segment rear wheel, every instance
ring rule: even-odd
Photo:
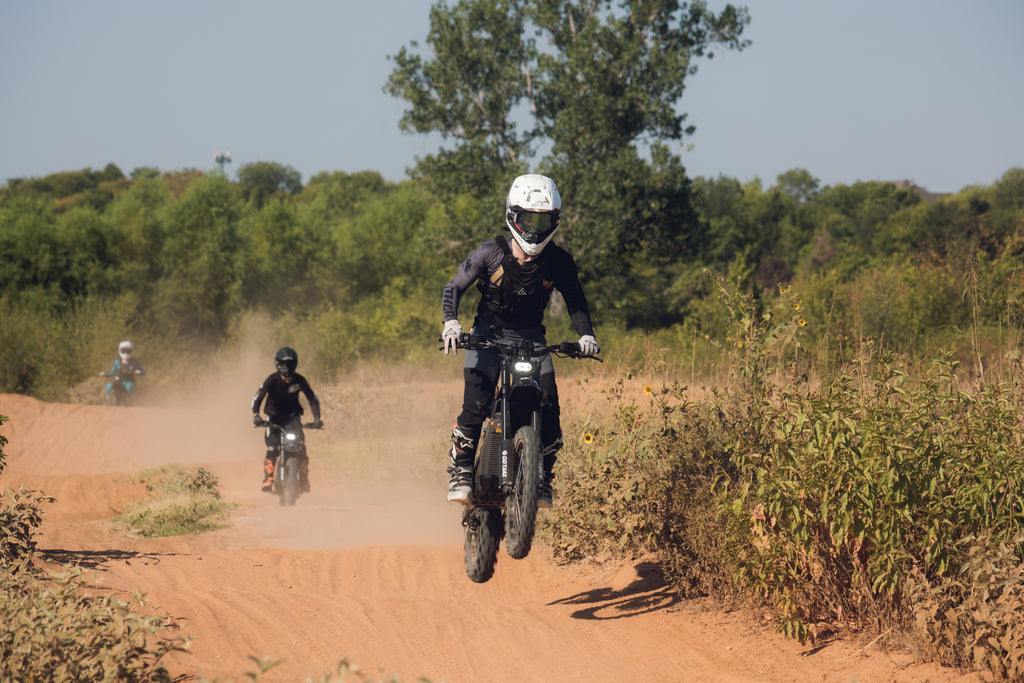
[[[467,576],[476,583],[484,583],[493,576],[502,530],[501,510],[476,508],[464,512],[463,523],[465,530],[465,556]]]
[[[504,510],[506,541],[506,550],[513,559],[521,559],[526,557],[531,549],[537,513],[540,458],[540,438],[533,426],[524,426],[517,431],[513,440],[514,454],[515,477],[512,493],[505,499]]]

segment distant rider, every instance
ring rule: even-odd
[[[555,288],[561,293],[584,355],[596,355],[600,348],[595,338],[588,305],[578,277],[575,260],[565,249],[550,243],[560,221],[561,197],[553,181],[544,175],[529,174],[516,177],[508,194],[504,218],[510,233],[487,241],[475,248],[460,265],[455,277],[444,286],[442,300],[444,352],[456,354],[459,336],[463,331],[457,316],[461,297],[475,281],[481,294],[471,334],[497,340],[516,342],[527,340],[546,346],[544,312]],[[468,350],[464,365],[464,404],[453,428],[448,500],[468,504],[472,489],[472,468],[483,421],[489,413],[500,369],[500,356],[496,350]],[[552,471],[562,439],[556,382],[551,357],[543,359],[540,381],[543,394],[541,439],[543,454],[538,500],[539,508],[552,507]]]
[[[118,347],[118,358],[114,360],[112,368],[108,371],[98,373],[102,377],[110,377],[121,376],[123,386],[130,398],[134,395],[135,387],[135,376],[146,375],[140,363],[134,356],[134,344],[130,341],[122,341]],[[113,382],[108,382],[105,387],[104,393],[109,403],[113,389]]]
[[[310,491],[308,466],[309,460],[305,449],[301,418],[303,409],[299,401],[299,393],[305,394],[314,420],[313,425],[316,429],[322,427],[320,403],[305,377],[296,372],[298,359],[296,351],[289,347],[283,347],[276,352],[274,360],[276,371],[264,380],[252,400],[253,421],[255,426],[263,426],[267,424],[260,416],[260,405],[266,397],[265,411],[270,423],[297,431],[303,443],[300,464],[300,487],[303,492]],[[273,492],[273,476],[282,433],[267,426],[265,433],[265,442],[267,449],[264,461],[264,476],[262,491]]]

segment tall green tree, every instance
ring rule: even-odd
[[[636,306],[623,306],[627,290],[650,283],[656,292],[659,271],[675,260],[694,256],[693,247],[699,241],[684,167],[666,144],[695,131],[677,107],[687,77],[696,72],[698,58],[712,56],[715,45],[737,50],[747,46],[740,36],[749,19],[746,9],[728,5],[716,14],[703,1],[684,3],[673,0],[461,0],[450,6],[438,1],[430,10],[429,57],[415,52],[416,42],[399,52],[385,91],[411,103],[400,124],[408,132],[439,133],[456,146],[419,160],[417,171],[444,191],[470,193],[497,204],[513,175],[533,167],[554,177],[563,195],[565,230],[559,237],[578,253],[583,275],[597,286],[591,288],[607,305],[637,314]],[[494,232],[494,224],[481,229],[481,238]]]
[[[259,161],[243,165],[238,172],[238,181],[249,199],[259,208],[270,198],[276,195],[286,193],[293,196],[302,190],[301,174],[290,166],[274,162]]]
[[[167,205],[161,223],[167,231],[160,243],[158,262],[160,277],[156,284],[153,305],[156,319],[170,329],[216,335],[224,331],[231,316],[239,311],[243,303],[242,290],[246,257],[238,225],[240,212],[237,192],[222,175],[201,177],[191,184],[179,201]]]

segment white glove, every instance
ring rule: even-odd
[[[582,335],[579,340],[580,351],[583,356],[594,356],[598,354],[600,350],[600,348],[594,336],[590,335]]]
[[[442,338],[446,355],[448,354],[457,355],[458,341],[460,336],[463,332],[460,323],[456,318],[445,322],[442,334]]]

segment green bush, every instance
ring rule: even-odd
[[[40,504],[54,502],[54,498],[44,495],[40,491],[6,488],[0,491],[0,570],[16,565],[20,560],[34,556],[36,546],[34,538],[42,519]]]
[[[966,560],[957,542],[970,535],[987,535],[997,542],[1011,538],[1024,522],[1014,498],[1024,484],[1024,459],[1018,439],[1017,407],[1007,387],[986,386],[971,395],[955,389],[954,364],[942,360],[919,381],[912,381],[895,360],[884,360],[866,377],[840,376],[820,391],[773,391],[751,407],[743,428],[737,431],[731,445],[732,465],[742,477],[722,488],[721,506],[729,512],[739,574],[755,593],[771,599],[784,619],[786,632],[802,639],[812,635],[811,627],[867,618],[888,618],[904,581],[916,567],[929,579],[960,572]]]
[[[173,624],[167,615],[154,614],[146,605],[143,595],[137,593],[127,602],[109,593],[98,595],[91,593],[80,568],[70,568],[61,575],[42,579],[33,572],[0,572],[0,620],[4,625],[0,632],[0,680],[103,681],[171,681],[160,660],[169,652],[182,649],[188,643],[185,638],[167,635]]]
[[[1020,618],[1024,608],[1024,568],[1019,551],[1024,537],[1017,537],[1011,542],[994,543],[992,539],[969,536],[959,541],[957,554],[966,558],[959,572],[930,581],[917,569],[907,581],[906,592],[913,641],[924,656],[949,666],[988,670],[1000,680],[1024,680],[1024,625]]]

